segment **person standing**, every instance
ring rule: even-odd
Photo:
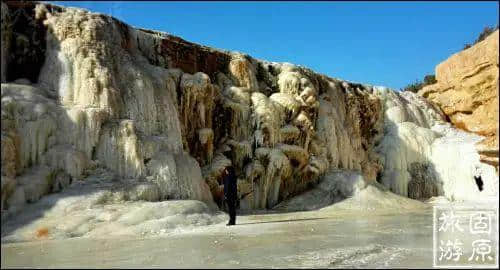
[[[227,226],[235,225],[236,219],[236,214],[237,192],[237,181],[234,168],[231,166],[224,169],[224,176],[223,180],[224,188],[224,199],[227,204],[230,218]]]

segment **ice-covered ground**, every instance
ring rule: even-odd
[[[59,240],[78,237],[88,238],[117,237],[149,237],[170,235],[214,224],[222,224],[226,219],[226,214],[215,207],[196,200],[170,200],[158,202],[130,199],[134,197],[147,198],[148,187],[135,184],[131,185],[125,180],[107,180],[112,178],[104,171],[88,178],[84,181],[76,181],[66,190],[43,197],[40,201],[25,205],[22,211],[10,212],[10,216],[2,224],[2,243],[36,241],[40,239],[51,240]],[[366,185],[358,171],[333,171],[315,188],[280,204],[272,212],[315,210],[326,213],[334,213],[340,210],[375,211],[405,211],[425,208],[425,204],[394,194],[381,185]],[[307,211],[300,215],[311,216]]]
[[[226,227],[227,216],[222,212],[214,210],[197,201],[135,202],[103,203],[102,195],[84,196],[75,194],[61,198],[64,193],[51,195],[24,209],[22,215],[2,227],[1,268],[22,267],[119,267],[162,268],[166,267],[215,268],[266,267],[280,268],[289,267],[299,268],[321,267],[341,268],[390,267],[432,267],[432,204],[448,202],[443,198],[437,198],[425,203],[399,196],[373,185],[369,185],[357,191],[350,197],[334,204],[312,211],[297,211],[291,206],[300,204],[284,204],[275,211],[247,213],[238,217],[237,226]],[[46,233],[40,233],[41,227],[47,228]],[[303,198],[311,198],[310,194],[303,194]],[[296,211],[283,213],[283,209]]]
[[[139,239],[119,238],[91,240],[87,238],[2,244],[2,267],[104,267],[177,268],[238,268],[267,267],[271,268],[298,267],[396,267],[400,266],[417,267],[428,267],[432,265],[432,216],[425,212],[400,215],[329,215],[325,212],[314,211],[307,213],[296,213],[243,216],[238,218],[236,226],[230,227],[218,224],[171,236]]]

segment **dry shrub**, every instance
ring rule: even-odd
[[[36,237],[39,238],[43,238],[48,237],[49,231],[47,227],[42,227],[38,229],[37,229],[36,233]]]

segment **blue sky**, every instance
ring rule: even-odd
[[[434,73],[435,66],[463,48],[465,43],[472,43],[485,26],[496,26],[499,14],[497,2],[114,2],[69,2],[55,2],[64,6],[82,7],[95,12],[109,14],[133,26],[162,31],[176,35],[186,40],[212,47],[243,52],[259,59],[280,62],[289,62],[305,66],[332,77],[375,85],[382,85],[398,89],[418,79],[422,80],[425,74]]]

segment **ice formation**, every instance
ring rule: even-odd
[[[445,119],[439,109],[418,95],[334,79],[288,63],[270,63],[239,53],[225,52],[193,44],[167,34],[133,28],[111,17],[82,10],[35,3],[10,4],[2,3],[2,38],[2,208],[4,216],[15,215],[28,202],[33,202],[52,192],[58,192],[80,181],[85,181],[99,170],[106,170],[113,176],[106,180],[125,179],[141,184],[140,193],[123,196],[123,201],[185,199],[200,200],[211,207],[222,202],[221,170],[230,165],[236,168],[240,206],[244,209],[271,208],[317,185],[332,185],[338,198],[350,197],[343,183],[380,183],[399,195],[416,199],[442,195],[454,200],[474,200],[498,194],[498,173],[493,166],[481,163],[473,144],[481,137],[456,130]],[[28,67],[29,74],[14,72],[16,59],[31,63],[21,52],[38,44],[28,38],[27,43],[11,42],[27,36],[43,36],[43,52],[35,56],[44,61]],[[14,27],[10,24],[22,10],[31,23]],[[479,191],[474,183],[474,176],[481,175],[485,191]],[[4,59],[4,52],[11,52],[12,60]],[[332,178],[331,171],[341,172]]]

